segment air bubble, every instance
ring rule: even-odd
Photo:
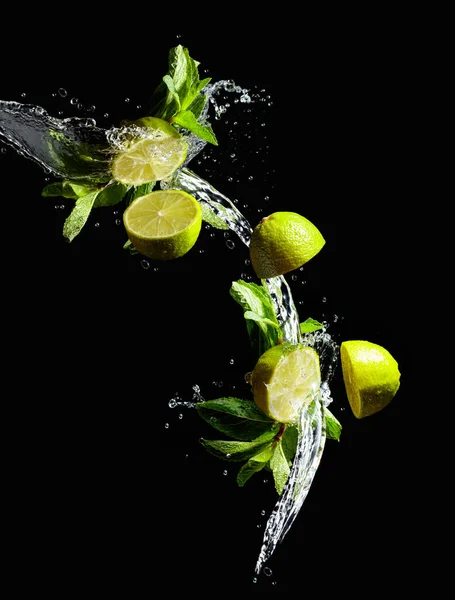
[[[2,154],[6,154],[7,150],[5,147],[2,147],[0,151]]]
[[[226,470],[225,471],[224,469],[223,474],[225,477],[228,473],[228,471]]]
[[[265,516],[266,512],[265,510],[262,510],[261,513],[262,516]]]
[[[61,88],[58,89],[58,94],[63,98],[65,98],[66,97],[68,92],[67,91],[66,89],[61,87]]]
[[[25,93],[21,93],[20,96],[21,98],[25,98],[26,97],[26,93],[24,92]]]
[[[271,568],[267,567],[264,567],[263,572],[265,575],[270,577],[272,574],[273,573]]]
[[[181,413],[179,413],[178,417],[180,420],[183,419],[183,414]]]
[[[258,580],[257,579],[255,576],[252,581],[254,581],[252,582],[256,584]]]
[[[165,423],[165,429],[168,429],[169,427],[169,423]]]
[[[117,218],[116,220],[115,218],[115,223],[117,226],[121,225],[122,222],[121,219]]]
[[[296,274],[293,274],[291,277],[292,281],[297,281],[298,277]]]
[[[229,364],[232,365],[233,365],[235,361],[234,360],[232,357],[229,361]]]
[[[323,303],[326,303],[327,302],[327,298],[325,297],[323,297],[322,300]]]
[[[257,527],[258,529],[261,528],[261,524],[257,524]]]
[[[235,244],[234,241],[230,240],[228,240],[226,241],[226,245],[229,249],[233,249],[235,248]]]
[[[150,264],[148,260],[142,258],[141,263],[142,268],[146,270],[150,268]]]
[[[173,399],[169,400],[168,405],[171,408],[175,408],[173,407],[177,406],[177,402],[175,398],[171,398]]]
[[[78,98],[74,98],[76,97],[72,98],[71,97],[70,103],[71,105],[75,105],[79,102]]]
[[[126,97],[128,98],[125,98],[124,102],[125,100],[125,103],[129,103],[130,102],[130,98]]]
[[[104,113],[103,117],[107,119],[108,117],[109,119],[109,113]]]

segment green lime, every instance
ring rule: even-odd
[[[178,190],[164,190],[152,192],[135,200],[125,211],[123,217],[124,224],[130,241],[141,254],[156,260],[168,260],[177,258],[187,253],[194,245],[200,233],[202,221],[202,214],[199,202],[186,192]]]
[[[310,402],[320,387],[321,380],[319,359],[318,355],[313,349],[303,345],[279,344],[266,351],[259,359],[251,375],[251,383],[255,402],[262,411],[271,418],[282,423],[289,423],[295,421],[303,404]]]
[[[325,240],[318,229],[306,218],[294,212],[276,212],[262,219],[253,232],[250,242],[250,258],[256,274],[259,278],[264,279],[281,275],[298,268],[315,256],[325,244]]]
[[[184,161],[187,155],[188,147],[185,141],[175,128],[164,120],[152,117],[146,117],[132,123],[147,130],[145,137],[132,140],[126,149],[116,155],[112,164],[112,173],[115,180],[127,184],[136,186],[153,181],[159,181],[171,175]]]
[[[381,410],[388,405],[398,391],[400,384],[400,373],[397,362],[387,350],[381,346],[367,341],[346,341],[341,344],[340,351],[343,377],[347,395],[353,414],[359,419],[373,414]]]

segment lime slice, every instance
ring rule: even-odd
[[[302,345],[282,344],[273,347],[266,351],[259,359],[251,375],[251,381],[254,399],[259,408],[272,419],[284,423],[289,423],[295,421],[303,404],[309,403],[319,389],[321,380],[320,372],[319,357],[313,349]]]
[[[381,346],[367,341],[346,341],[341,344],[340,351],[343,377],[347,395],[354,416],[359,419],[376,413],[388,405],[398,391],[400,384],[400,374],[397,362],[387,350]]]
[[[263,218],[254,230],[250,242],[250,256],[252,264],[257,276],[262,279],[278,276],[298,268],[315,256],[325,244],[325,240],[318,229],[306,218],[296,213],[290,212],[275,212],[267,217]]]
[[[152,192],[135,200],[125,211],[123,217],[124,224],[130,241],[141,254],[156,260],[168,260],[177,258],[184,255],[193,247],[200,233],[202,221],[202,215],[200,205],[195,198],[183,191],[175,190],[163,190]]]
[[[146,130],[145,137],[134,141],[123,151],[115,156],[112,166],[112,173],[115,180],[122,183],[136,186],[153,181],[159,181],[171,175],[184,161],[187,155],[188,148],[186,142],[173,126],[161,119],[150,117],[137,120],[134,124],[139,126]]]

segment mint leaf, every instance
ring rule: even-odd
[[[202,439],[201,443],[208,452],[221,459],[233,462],[238,462],[248,459],[264,450],[271,445],[271,441],[254,441],[250,442],[236,441],[212,440],[206,440]]]
[[[182,110],[186,110],[193,106],[196,99],[210,80],[210,77],[203,80],[199,80],[198,67],[199,63],[190,57],[188,49],[179,45],[169,51],[168,72],[153,94],[152,100],[151,115],[169,120]],[[196,113],[193,113],[196,118],[200,116],[201,108],[198,103]]]
[[[247,313],[246,320],[248,333],[251,345],[257,352],[259,356],[268,349],[276,345],[281,335],[281,333],[274,309],[272,300],[266,288],[260,285],[253,283],[248,283],[242,280],[231,283],[230,296],[243,308],[244,314]],[[253,321],[251,313],[257,316]],[[268,323],[269,320],[272,324]]]
[[[326,407],[324,411],[325,412],[326,428],[326,434],[327,438],[335,440],[340,442],[340,438],[342,427],[341,423],[337,419]]]
[[[276,491],[281,495],[283,491],[289,476],[290,470],[289,464],[287,459],[283,451],[282,443],[278,443],[275,448],[272,456],[269,463],[272,470],[275,484]]]
[[[208,100],[208,96],[204,93],[200,93],[191,104],[187,109],[192,112],[198,120],[201,116]]]
[[[172,122],[192,132],[200,138],[216,146],[218,145],[216,137],[210,125],[201,124],[190,110],[182,110],[175,115],[172,119]]]
[[[255,455],[242,466],[238,474],[236,479],[237,483],[240,487],[243,487],[253,474],[257,473],[265,467],[270,459],[273,453],[273,445],[271,444],[262,451]]]
[[[77,200],[72,211],[65,221],[63,229],[63,234],[70,242],[78,235],[85,224],[93,207],[99,191],[93,191],[82,197]]]
[[[298,439],[298,430],[296,426],[289,424],[287,424],[281,440],[283,452],[288,462],[292,463],[296,452]]]
[[[129,190],[125,196],[125,201],[128,206],[136,199],[152,192],[155,186],[156,182],[152,181],[138,186],[132,186]]]
[[[229,226],[208,207],[204,202],[200,202],[201,209],[202,213],[202,219],[213,227],[218,229],[225,230],[230,230]]]
[[[196,403],[196,407],[200,416],[213,427],[219,431],[235,439],[249,441],[256,439],[260,436],[265,436],[265,439],[271,439],[279,432],[280,424],[270,419],[258,408],[254,402],[231,397],[228,397]]]
[[[311,332],[318,330],[323,329],[324,325],[315,320],[311,318],[307,318],[304,322],[300,323],[300,330],[302,334],[308,333]]]
[[[108,206],[112,206],[118,204],[123,198],[129,189],[130,186],[120,183],[114,183],[108,185],[101,190],[99,192],[94,203],[94,207]]]
[[[70,181],[64,180],[63,181],[51,183],[44,188],[40,194],[44,197],[61,197],[75,199],[85,196],[91,191],[93,191],[92,187],[80,185]]]

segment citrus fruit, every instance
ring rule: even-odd
[[[359,419],[373,414],[381,410],[388,405],[398,391],[400,384],[400,374],[397,362],[387,350],[381,346],[367,341],[344,341],[340,347],[341,362],[343,377],[347,395],[353,414]]]
[[[263,218],[254,230],[250,242],[250,258],[256,274],[259,278],[264,279],[281,275],[298,268],[315,256],[325,244],[325,240],[319,230],[306,218],[294,212],[275,212],[267,217]]]
[[[254,399],[258,407],[269,417],[282,423],[289,423],[295,421],[303,404],[309,403],[319,389],[321,380],[319,358],[317,354],[313,349],[303,345],[280,344],[271,348],[261,355],[251,375],[251,382]]]
[[[134,138],[125,149],[116,155],[112,164],[112,174],[115,180],[123,183],[136,186],[153,181],[159,181],[171,175],[184,161],[187,155],[188,148],[186,142],[173,126],[161,119],[150,117],[146,117],[133,123],[143,128],[147,132],[140,139]]]
[[[130,241],[141,254],[156,260],[168,260],[178,258],[188,252],[194,245],[200,233],[202,221],[202,215],[200,205],[195,198],[183,191],[177,190],[163,190],[152,192],[136,199],[125,211],[123,217],[124,224]]]

